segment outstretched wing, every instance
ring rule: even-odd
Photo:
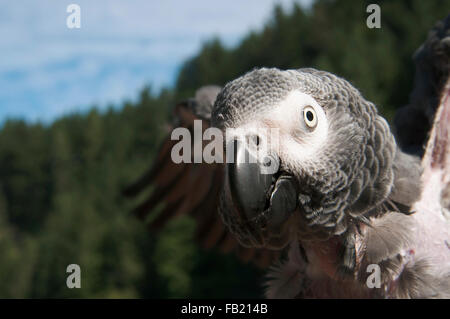
[[[422,176],[423,190],[422,198],[425,206],[438,208],[442,206],[447,212],[450,208],[450,120],[449,92],[450,88],[450,14],[445,18],[437,23],[430,31],[426,40],[417,50],[414,55],[416,70],[414,82],[414,88],[410,96],[410,103],[398,111],[394,120],[394,124],[397,140],[405,151],[419,155],[424,154],[422,162],[423,172]]]
[[[393,271],[387,278],[396,282],[395,296],[399,298],[419,298],[427,297],[450,298],[450,136],[450,15],[445,19],[437,23],[434,29],[430,31],[428,38],[415,54],[416,70],[415,85],[409,105],[399,110],[395,123],[401,146],[407,151],[418,154],[424,154],[422,159],[421,192],[412,208],[415,213],[410,216],[391,214],[384,221],[380,220],[376,231],[369,231],[384,240],[376,240],[374,235],[368,247],[370,263],[382,263],[392,270],[397,268],[400,272]],[[385,256],[397,256],[398,251],[408,252],[412,259],[393,258]],[[395,248],[395,254],[389,251],[396,239],[404,247],[399,250]]]
[[[162,143],[155,160],[149,170],[145,173],[134,183],[124,190],[124,196],[135,197],[148,188],[154,187],[148,198],[134,209],[133,213],[143,220],[151,219],[148,224],[151,231],[158,231],[173,218],[184,215],[190,216],[195,220],[197,225],[195,235],[198,242],[206,249],[216,247],[223,253],[235,252],[242,261],[247,262],[251,260],[261,267],[268,267],[273,260],[279,256],[279,252],[263,249],[245,248],[239,244],[225,227],[221,220],[217,210],[219,202],[219,196],[224,176],[221,164],[193,163],[182,163],[176,164],[171,158],[172,147],[179,141],[171,140],[170,133]],[[195,114],[197,110],[202,108],[192,108],[193,100],[178,104],[174,109],[175,126],[187,128],[194,137],[194,119],[202,122],[202,132],[209,127],[209,121]],[[192,139],[191,149],[194,150],[195,139]],[[159,213],[155,208],[162,207]]]

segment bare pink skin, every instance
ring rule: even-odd
[[[440,106],[436,114],[436,119],[432,129],[424,158],[422,164],[424,171],[422,177],[423,185],[422,198],[415,204],[414,209],[417,213],[412,216],[417,222],[416,234],[414,235],[416,255],[426,255],[432,263],[448,270],[450,266],[450,223],[447,208],[442,207],[443,197],[450,182],[450,81],[444,91]]]

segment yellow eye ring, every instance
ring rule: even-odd
[[[315,128],[317,125],[318,120],[315,109],[314,108],[308,105],[309,106],[304,107],[303,112],[303,117],[304,121],[309,128]]]

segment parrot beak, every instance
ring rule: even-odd
[[[233,160],[226,163],[226,172],[228,189],[234,209],[227,210],[236,214],[235,218],[241,225],[247,229],[253,239],[252,246],[272,246],[277,248],[284,245],[284,240],[279,237],[286,237],[283,227],[297,207],[298,187],[294,177],[286,174],[279,170],[280,158],[275,154],[268,154],[264,156],[255,156],[252,146],[239,140],[232,140]]]

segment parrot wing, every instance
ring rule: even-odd
[[[415,187],[409,183],[417,178],[408,174],[402,174],[407,178],[399,179],[398,188],[402,190],[397,196],[407,202],[416,201],[412,207],[413,214],[409,216],[398,214],[389,214],[384,217],[374,221],[367,235],[367,258],[370,262],[382,265],[389,273],[384,279],[394,292],[393,296],[400,298],[420,298],[427,297],[450,298],[450,219],[449,215],[450,201],[450,14],[445,19],[439,21],[429,33],[427,39],[419,48],[414,55],[416,70],[414,85],[409,104],[398,111],[394,120],[394,128],[396,132],[396,140],[404,151],[418,155],[423,155],[421,163],[420,192],[408,192]],[[402,155],[404,157],[400,162],[406,167],[400,167],[400,172],[415,164],[407,161],[408,156]],[[394,197],[397,195],[394,188]]]

